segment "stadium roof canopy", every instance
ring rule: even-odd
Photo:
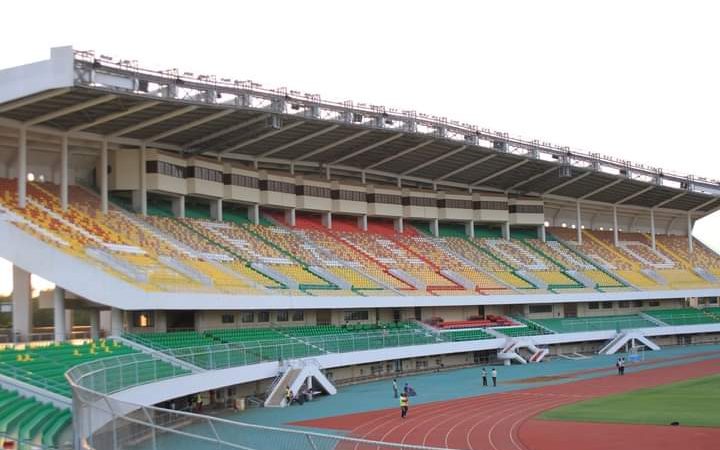
[[[578,200],[626,206],[669,209],[703,215],[720,208],[720,182],[672,173],[592,153],[585,153],[543,142],[525,140],[502,133],[423,114],[349,102],[339,103],[322,100],[319,96],[281,89],[269,90],[256,83],[176,71],[154,71],[139,68],[135,62],[117,60],[65,47],[53,49],[52,59],[0,71],[0,128],[25,128],[30,132],[52,136],[63,135],[86,142],[107,140],[114,148],[145,146],[175,151],[188,155],[206,155],[271,168],[324,175],[329,171],[336,175],[401,183],[407,186],[503,192],[573,201]],[[0,146],[12,145],[0,140]]]

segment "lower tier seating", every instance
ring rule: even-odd
[[[589,331],[612,330],[618,330],[634,328],[641,328],[656,327],[655,323],[644,318],[638,315],[618,315],[614,316],[582,317],[570,318],[535,319],[534,322],[539,324],[558,333],[565,333]]]
[[[58,408],[50,404],[46,404],[31,398],[24,397],[15,392],[0,389],[0,448],[18,448],[23,449],[57,447],[66,442],[61,442],[61,438],[65,430],[70,426],[72,419],[70,410]],[[21,445],[14,445],[14,441],[21,442]]]
[[[494,339],[494,336],[486,332],[481,329],[473,329],[469,330],[453,331],[442,333],[442,337],[447,340],[454,341],[454,342],[459,341],[482,340],[483,339]]]
[[[702,310],[693,308],[680,308],[678,309],[670,309],[645,311],[645,313],[669,325],[693,325],[713,323],[720,323],[720,317],[710,314],[708,314]]]

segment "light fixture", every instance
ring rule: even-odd
[[[31,172],[27,174],[27,181],[32,182],[35,180],[35,177],[34,173]]]

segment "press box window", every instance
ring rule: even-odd
[[[258,322],[262,323],[271,321],[270,320],[270,315],[269,311],[259,311],[258,314]]]
[[[289,316],[288,311],[277,311],[276,316],[276,321],[279,322],[287,322]]]
[[[241,319],[242,323],[250,323],[254,322],[254,312],[250,311],[246,311],[241,314]]]
[[[304,321],[304,311],[293,311],[292,316],[292,321]]]
[[[221,323],[226,324],[231,324],[235,322],[235,318],[234,315],[230,314],[223,314],[221,317]]]

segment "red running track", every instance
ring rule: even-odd
[[[348,436],[380,441],[456,449],[479,450],[614,450],[626,449],[639,450],[720,449],[720,429],[708,428],[602,424],[584,424],[531,420],[537,414],[558,406],[590,398],[625,392],[710,375],[720,372],[720,358],[688,364],[645,370],[620,376],[614,375],[524,390],[430,403],[410,407],[409,418],[402,420],[398,409],[390,409],[298,422],[292,425],[348,430]],[[364,450],[371,448],[365,445],[344,445],[342,450]]]

